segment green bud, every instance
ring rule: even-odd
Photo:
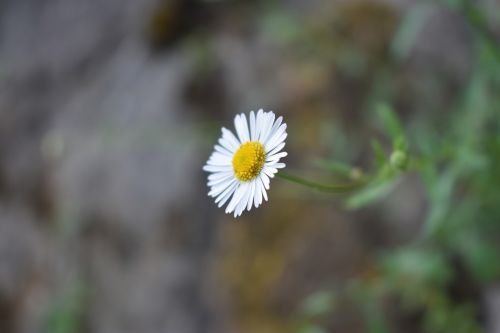
[[[405,151],[397,150],[391,154],[390,159],[390,163],[393,168],[400,170],[405,170],[408,164],[408,157]]]
[[[363,177],[363,172],[360,168],[356,167],[352,168],[349,174],[349,177],[354,180],[357,180]]]

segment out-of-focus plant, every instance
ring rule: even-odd
[[[64,290],[58,298],[56,299],[46,315],[42,332],[51,333],[76,333],[82,331],[82,325],[87,299],[87,289],[80,283],[75,283]]]
[[[419,232],[410,243],[380,254],[369,272],[332,291],[319,292],[305,301],[298,314],[297,333],[325,332],[324,318],[330,315],[345,302],[354,302],[365,317],[366,332],[392,332],[386,313],[387,303],[395,304],[401,314],[418,318],[416,323],[424,332],[482,332],[478,297],[487,287],[500,280],[500,127],[500,45],[488,27],[484,12],[474,2],[465,0],[449,0],[448,5],[468,22],[474,39],[474,59],[469,79],[452,101],[453,109],[443,113],[438,121],[427,114],[427,121],[419,121],[404,130],[395,111],[386,103],[380,103],[374,108],[382,129],[391,143],[390,150],[378,141],[372,143],[375,160],[373,172],[366,172],[354,166],[333,161],[320,161],[320,165],[326,169],[346,177],[360,177],[371,180],[346,200],[347,208],[356,209],[372,204],[389,193],[407,172],[418,176],[425,189],[428,210]],[[391,46],[395,62],[403,61],[425,20],[436,6],[431,2],[421,2],[404,18]],[[473,291],[465,295],[463,290]]]

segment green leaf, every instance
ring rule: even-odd
[[[313,294],[306,298],[306,299],[302,304],[300,309],[300,313],[307,317],[312,317],[322,315],[329,313],[333,311],[336,304],[336,294],[332,292],[326,291],[322,291]]]
[[[83,312],[86,302],[86,290],[82,285],[77,283],[60,296],[62,297],[56,301],[45,319],[43,332],[50,333],[75,333],[81,330]]]
[[[304,31],[301,27],[300,22],[292,15],[278,11],[270,11],[269,13],[261,18],[262,22],[261,26],[262,26],[264,33],[277,42],[284,44],[291,43],[303,36]]]
[[[378,305],[373,305],[369,309],[365,310],[366,324],[366,328],[367,332],[372,333],[388,333],[389,331],[387,323],[382,311]]]
[[[452,270],[443,253],[436,251],[425,249],[407,248],[390,254],[384,258],[382,263],[385,273],[398,281],[406,281],[410,282],[416,286],[422,284],[429,285],[445,286],[452,276]]]
[[[357,209],[372,203],[377,200],[381,199],[391,192],[397,183],[397,182],[393,180],[389,180],[373,185],[361,190],[349,198],[346,203],[347,208],[352,209]]]
[[[393,149],[396,150],[403,151],[407,151],[408,147],[408,145],[406,139],[402,136],[397,136],[393,141]]]
[[[352,166],[349,165],[341,162],[322,160],[316,160],[316,165],[327,171],[338,174],[346,176],[350,174],[352,170]]]
[[[299,328],[300,329],[296,332],[299,333],[327,333],[327,331],[321,327],[316,325],[310,324],[306,324]]]
[[[467,244],[463,244],[462,252],[464,256],[467,265],[477,280],[483,283],[490,283],[500,276],[500,252],[498,246],[497,246],[491,242],[481,239],[476,236],[467,236]]]
[[[402,137],[404,138],[404,133],[402,129],[403,128],[398,117],[391,107],[388,104],[382,103],[377,104],[375,109],[383,127],[389,134],[392,139],[395,140]]]
[[[435,174],[433,175],[429,173],[433,179],[431,180],[427,180],[427,184],[429,188],[429,195],[432,206],[424,224],[424,232],[426,236],[436,235],[442,231],[444,226],[443,224],[451,207],[453,191],[455,187],[458,176],[456,169],[449,169],[439,175]]]
[[[412,6],[407,15],[404,16],[392,42],[391,47],[392,52],[397,59],[402,60],[407,58],[416,41],[419,34],[432,13],[434,6],[428,3],[420,3]]]
[[[373,139],[371,142],[372,149],[374,153],[376,162],[378,168],[380,168],[387,163],[388,160],[382,147],[382,146],[378,140]]]

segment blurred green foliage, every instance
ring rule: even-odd
[[[472,68],[467,81],[452,97],[450,110],[444,110],[438,114],[427,112],[411,123],[401,121],[396,109],[390,106],[395,98],[390,87],[396,84],[387,73],[396,73],[399,64],[407,59],[426,20],[438,6],[435,2],[425,1],[416,4],[401,21],[390,46],[392,63],[381,72],[374,82],[382,83],[383,87],[373,87],[371,108],[377,120],[379,131],[386,137],[372,142],[373,170],[362,174],[372,179],[370,185],[346,199],[346,206],[352,210],[376,203],[393,190],[407,173],[418,176],[425,189],[428,210],[420,231],[410,243],[380,254],[369,274],[361,276],[334,290],[321,292],[306,299],[300,311],[297,332],[321,332],[322,322],[318,317],[334,313],[344,298],[357,304],[364,318],[366,332],[393,332],[388,318],[387,303],[396,305],[403,317],[416,317],[419,331],[435,333],[444,332],[482,332],[484,328],[480,320],[479,296],[492,284],[500,280],[500,150],[500,45],[491,31],[485,10],[472,1],[462,0],[451,0],[445,3],[467,22],[473,37],[474,49]],[[320,161],[319,166],[338,175],[346,176],[356,167],[335,161]],[[333,303],[331,293],[336,295]]]
[[[87,296],[87,291],[81,283],[76,283],[66,288],[61,289],[61,294],[55,299],[53,304],[46,316],[44,325],[43,332],[48,333],[76,333],[82,331],[84,314],[86,306]]]

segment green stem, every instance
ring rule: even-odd
[[[366,181],[349,184],[327,185],[305,179],[280,171],[276,175],[281,178],[304,186],[324,192],[335,193],[345,193],[353,191],[358,189],[364,186],[368,182]]]

